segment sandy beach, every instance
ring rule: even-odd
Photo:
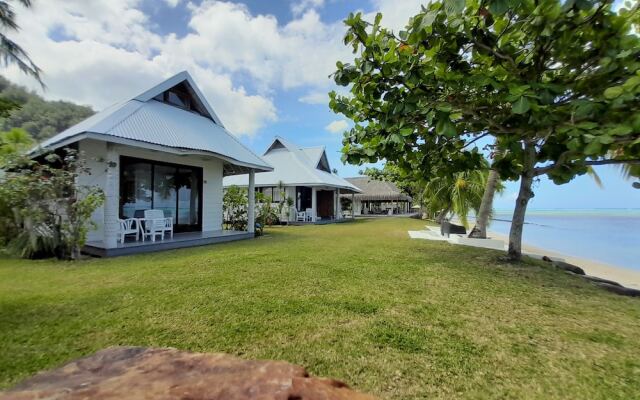
[[[629,269],[604,263],[567,255],[547,250],[524,243],[523,244],[523,252],[543,256],[555,257],[564,259],[567,262],[579,266],[584,269],[587,274],[615,281],[625,286],[636,289],[640,289],[640,271],[636,271]],[[501,240],[508,244],[508,236],[491,231],[487,233],[489,237]]]

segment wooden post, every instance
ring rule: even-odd
[[[312,221],[315,222],[317,217],[317,191],[316,187],[312,187]]]
[[[248,220],[247,230],[250,234],[255,232],[255,172],[252,168],[249,173],[248,198],[248,205],[247,216]]]
[[[351,211],[352,219],[356,218],[355,217],[355,195],[352,191],[351,198]]]

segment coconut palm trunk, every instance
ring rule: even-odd
[[[469,237],[474,238],[487,238],[487,228],[493,207],[493,202],[495,194],[499,181],[499,173],[493,169],[490,169],[486,186],[483,195],[482,200],[478,214],[476,218],[476,223],[474,227],[470,232]]]

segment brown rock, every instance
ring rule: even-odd
[[[19,384],[7,392],[0,393],[0,399],[155,399],[224,400],[257,399],[307,400],[373,399],[373,397],[357,393],[349,389],[344,383],[334,380],[309,377],[304,368],[281,361],[262,361],[244,360],[224,354],[189,353],[167,348],[112,347],[69,363],[55,370],[41,373]]]

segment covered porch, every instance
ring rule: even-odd
[[[337,222],[353,217],[353,208],[346,214],[342,206],[340,199],[340,195],[354,195],[355,191],[349,189],[327,186],[295,186],[295,209],[290,213],[288,222],[295,224],[301,224],[308,223],[321,224]]]
[[[183,248],[221,243],[238,240],[247,239],[254,237],[253,233],[243,231],[217,230],[218,231],[196,232],[187,232],[174,234],[173,238],[166,237],[165,239],[153,242],[149,240],[145,241],[136,241],[132,238],[128,238],[123,242],[118,242],[116,247],[107,247],[103,241],[93,241],[87,242],[83,250],[86,254],[99,257],[110,257],[136,254]]]
[[[255,236],[255,212],[248,212],[250,223],[245,231],[224,230],[222,224],[222,179],[224,175],[248,173],[249,187],[254,188],[255,173],[262,171],[252,166],[239,165],[209,154],[189,155],[177,155],[167,151],[161,152],[109,143],[99,145],[106,147],[105,174],[94,174],[80,177],[101,183],[105,194],[105,204],[95,211],[93,218],[97,229],[90,232],[82,252],[91,256],[108,257],[151,252],[220,243],[251,238]],[[81,143],[79,147],[88,154],[101,154],[93,148],[96,143]],[[249,200],[253,203],[254,199],[251,195]]]

